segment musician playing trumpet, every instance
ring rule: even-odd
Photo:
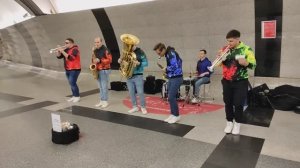
[[[248,88],[248,77],[249,77],[247,69],[254,69],[256,66],[256,62],[254,54],[252,48],[240,41],[240,32],[237,30],[232,30],[227,33],[226,37],[227,41],[230,51],[228,55],[224,61],[222,61],[223,75],[222,83],[223,89],[223,98],[225,105],[225,109],[227,122],[226,127],[224,130],[225,133],[240,134],[240,124],[242,120],[243,116],[243,106],[245,102],[247,94]]]
[[[96,64],[96,69],[98,72],[98,76],[97,81],[98,79],[98,84],[100,92],[99,94],[100,98],[100,102],[95,105],[97,107],[105,108],[109,105],[108,102],[108,90],[109,76],[111,72],[112,55],[109,50],[102,42],[102,38],[98,37],[94,39],[94,46],[92,49],[93,55],[92,60],[92,64]]]
[[[67,38],[65,41],[65,47],[62,47],[58,46],[57,51],[57,57],[58,59],[62,59],[64,60],[64,64],[66,76],[68,80],[69,84],[71,88],[72,93],[72,97],[66,101],[70,102],[74,102],[75,103],[80,101],[79,89],[77,84],[77,80],[79,75],[81,71],[80,54],[78,46],[74,44],[74,40],[71,38]]]

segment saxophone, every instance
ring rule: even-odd
[[[92,64],[90,64],[89,68],[94,78],[94,79],[98,79],[98,74],[97,65],[94,63],[93,62],[94,59],[96,59],[95,53],[93,49],[92,58]]]
[[[124,34],[120,36],[120,38],[123,43],[122,56],[121,54],[120,60],[121,58],[120,69],[121,75],[127,78],[127,79],[133,76],[133,71],[136,65],[135,62],[137,61],[136,56],[136,55],[133,51],[133,47],[139,43],[139,39],[135,36],[130,34]]]
[[[164,80],[167,80],[167,76],[166,71],[165,73],[164,71],[162,76]],[[163,70],[164,68],[161,64],[157,62],[158,67]],[[159,57],[159,59],[160,59],[160,58]]]

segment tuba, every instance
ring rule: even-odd
[[[90,70],[94,78],[94,79],[98,79],[98,74],[97,65],[94,63],[93,63],[89,66],[89,68]],[[93,62],[93,61],[96,57],[93,49],[92,58],[92,62]]]
[[[224,60],[226,60],[226,58],[230,53],[230,47],[229,45],[227,46],[226,47],[222,49],[222,51],[221,55],[216,58],[213,62],[211,66],[207,68],[210,72],[213,72],[214,71],[214,67],[218,65]]]
[[[121,41],[123,42],[123,46],[121,58],[120,69],[121,75],[127,78],[127,79],[131,77],[132,77],[133,72],[135,65],[136,67],[135,63],[137,61],[136,56],[136,55],[133,51],[133,47],[139,43],[139,39],[135,36],[130,34],[124,34],[120,36]]]

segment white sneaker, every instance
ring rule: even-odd
[[[102,101],[99,102],[99,103],[94,106],[96,107],[101,107],[102,105]]]
[[[133,107],[132,109],[127,112],[129,113],[134,113],[139,111],[138,107]]]
[[[240,123],[235,122],[233,127],[232,134],[237,135],[240,133]]]
[[[163,121],[167,122],[174,117],[176,116],[170,115],[169,116],[169,117]]]
[[[142,114],[147,114],[147,109],[145,108],[141,108]]]
[[[180,120],[180,116],[174,116],[167,122],[170,124],[176,123],[176,122]]]
[[[231,133],[231,132],[233,128],[233,123],[234,122],[228,121],[224,130],[225,133]]]
[[[198,103],[199,102],[198,98],[194,97],[191,101],[193,103]]]
[[[102,105],[101,108],[105,108],[109,106],[107,105],[109,105],[107,101],[102,101]]]
[[[74,96],[72,97],[66,101],[71,102],[72,102],[75,97]]]
[[[80,101],[80,97],[74,97],[73,101],[71,102],[76,103]]]

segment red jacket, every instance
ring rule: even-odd
[[[100,48],[95,50],[94,53],[97,59],[98,58],[100,60],[97,64],[97,70],[103,70],[110,69],[111,67],[112,59],[112,55],[108,49],[107,49],[103,44]]]
[[[60,59],[63,58],[64,58],[64,65],[66,70],[80,70],[81,68],[80,57],[80,53],[79,49],[77,45],[75,45],[71,48],[68,48],[64,50],[68,55],[68,56],[67,60],[62,54],[56,58]]]

